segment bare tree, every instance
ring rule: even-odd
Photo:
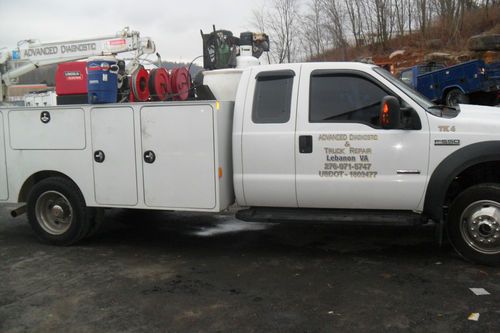
[[[437,15],[447,36],[452,39],[457,39],[462,29],[464,14],[466,9],[470,9],[478,6],[478,2],[471,0],[434,0],[434,8]]]
[[[390,0],[374,0],[374,4],[376,16],[376,22],[378,41],[384,45],[387,41],[389,39],[388,20],[390,16]]]
[[[322,0],[310,0],[307,6],[307,13],[303,16],[302,27],[302,38],[301,38],[304,50],[308,53],[308,57],[311,58],[325,53],[326,45],[326,38],[324,18],[322,7]]]
[[[347,14],[348,19],[350,24],[350,29],[352,34],[355,41],[355,46],[360,46],[364,44],[363,32],[364,26],[364,20],[365,20],[362,16],[362,12],[361,1],[355,1],[345,0],[345,6]]]
[[[388,41],[395,35],[402,36],[420,31],[420,35],[425,38],[435,34],[435,28],[439,24],[442,29],[438,32],[451,41],[459,41],[464,30],[464,15],[469,10],[484,9],[487,20],[492,7],[500,5],[500,0],[338,0],[271,0],[271,6],[267,9],[261,7],[254,11],[254,25],[270,34],[272,46],[272,56],[275,62],[290,62],[298,59],[299,55],[311,58],[325,53],[327,46],[343,51],[343,59],[347,59],[347,50],[352,39],[354,46],[361,46],[366,44],[386,46]],[[303,12],[299,10],[299,1],[305,4]]]
[[[297,0],[273,0],[273,5],[267,24],[270,34],[274,36],[274,43],[276,51],[274,54],[274,61],[280,63],[286,62],[290,63],[295,58],[296,46],[296,32],[298,28],[297,24],[298,6]]]
[[[416,15],[417,17],[420,30],[420,31],[424,37],[425,36],[427,32],[428,25],[430,21],[431,13],[430,8],[429,10],[430,5],[428,0],[415,0],[416,6]]]
[[[342,4],[339,0],[322,0],[322,5],[325,12],[327,25],[329,31],[332,39],[332,46],[342,49],[343,53],[343,60],[347,60],[347,49],[348,43],[345,34],[345,27],[344,22],[345,19]]]
[[[260,32],[265,32],[267,31],[267,27],[266,22],[267,21],[266,14],[266,7],[262,6],[261,7],[253,9],[252,12],[252,19],[251,24],[257,28]]]
[[[394,9],[393,13],[394,13],[398,36],[402,36],[406,33],[406,28],[410,29],[411,23],[411,16],[408,17],[406,16],[409,11],[412,4],[412,0],[394,0]]]
[[[359,8],[364,21],[363,22],[363,31],[362,29],[363,42],[368,44],[372,44],[376,43],[377,39],[376,26],[376,19],[373,18],[374,7],[373,4],[373,0],[360,0],[358,3]]]

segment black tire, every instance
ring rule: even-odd
[[[456,88],[453,88],[447,92],[444,99],[445,105],[452,107],[456,107],[460,104],[468,104],[470,101],[469,97],[463,93],[460,89]]]
[[[493,91],[495,92],[485,93],[479,94],[477,101],[474,101],[474,104],[484,105],[491,106],[496,106],[498,103],[497,96],[498,92],[497,91]]]
[[[500,217],[497,221],[497,218],[500,213],[500,184],[491,184],[490,183],[476,185],[465,190],[459,194],[452,204],[450,208],[447,224],[447,230],[449,238],[456,251],[467,260],[476,263],[488,265],[496,265],[500,264]]]
[[[41,241],[54,245],[65,246],[74,244],[87,236],[92,225],[91,218],[82,194],[78,187],[72,181],[59,177],[52,177],[43,180],[34,185],[28,197],[27,208],[28,219],[31,226],[35,233]]]

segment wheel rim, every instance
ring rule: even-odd
[[[73,218],[73,210],[69,201],[64,195],[56,191],[46,191],[39,196],[35,205],[35,212],[37,220],[42,229],[48,233],[55,236],[64,234],[70,228]]]
[[[470,204],[462,213],[460,221],[460,228],[461,234],[468,246],[481,253],[486,254],[495,254],[500,253],[500,203],[494,201],[482,200]]]

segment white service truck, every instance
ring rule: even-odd
[[[412,225],[434,221],[444,228],[457,251],[465,258],[482,264],[499,264],[500,258],[500,109],[491,107],[461,105],[459,110],[434,105],[378,66],[356,63],[303,63],[252,67],[242,70],[222,70],[206,76],[210,88],[210,75],[225,79],[225,73],[236,78],[237,90],[231,101],[218,100],[66,106],[39,108],[0,108],[0,202],[28,204],[12,212],[19,215],[26,207],[31,226],[41,239],[52,244],[65,245],[72,244],[90,235],[96,228],[103,208],[127,208],[214,212],[223,211],[236,201],[242,208],[236,215],[241,220],[275,222],[300,221],[386,225],[393,224]]]

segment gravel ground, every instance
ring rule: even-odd
[[[7,206],[0,208],[0,332],[220,332],[388,332],[406,330],[418,332],[500,332],[500,269],[473,265],[461,260],[448,245],[440,249],[434,242],[433,227],[405,228],[346,228],[322,225],[279,225],[238,222],[229,215],[218,215],[158,212],[110,211],[106,213],[106,224],[99,234],[77,246],[60,248],[38,243],[24,216],[17,219],[10,218]],[[468,289],[477,287],[486,289],[491,295],[477,296]],[[471,321],[466,318],[473,312],[480,313],[479,321]]]

